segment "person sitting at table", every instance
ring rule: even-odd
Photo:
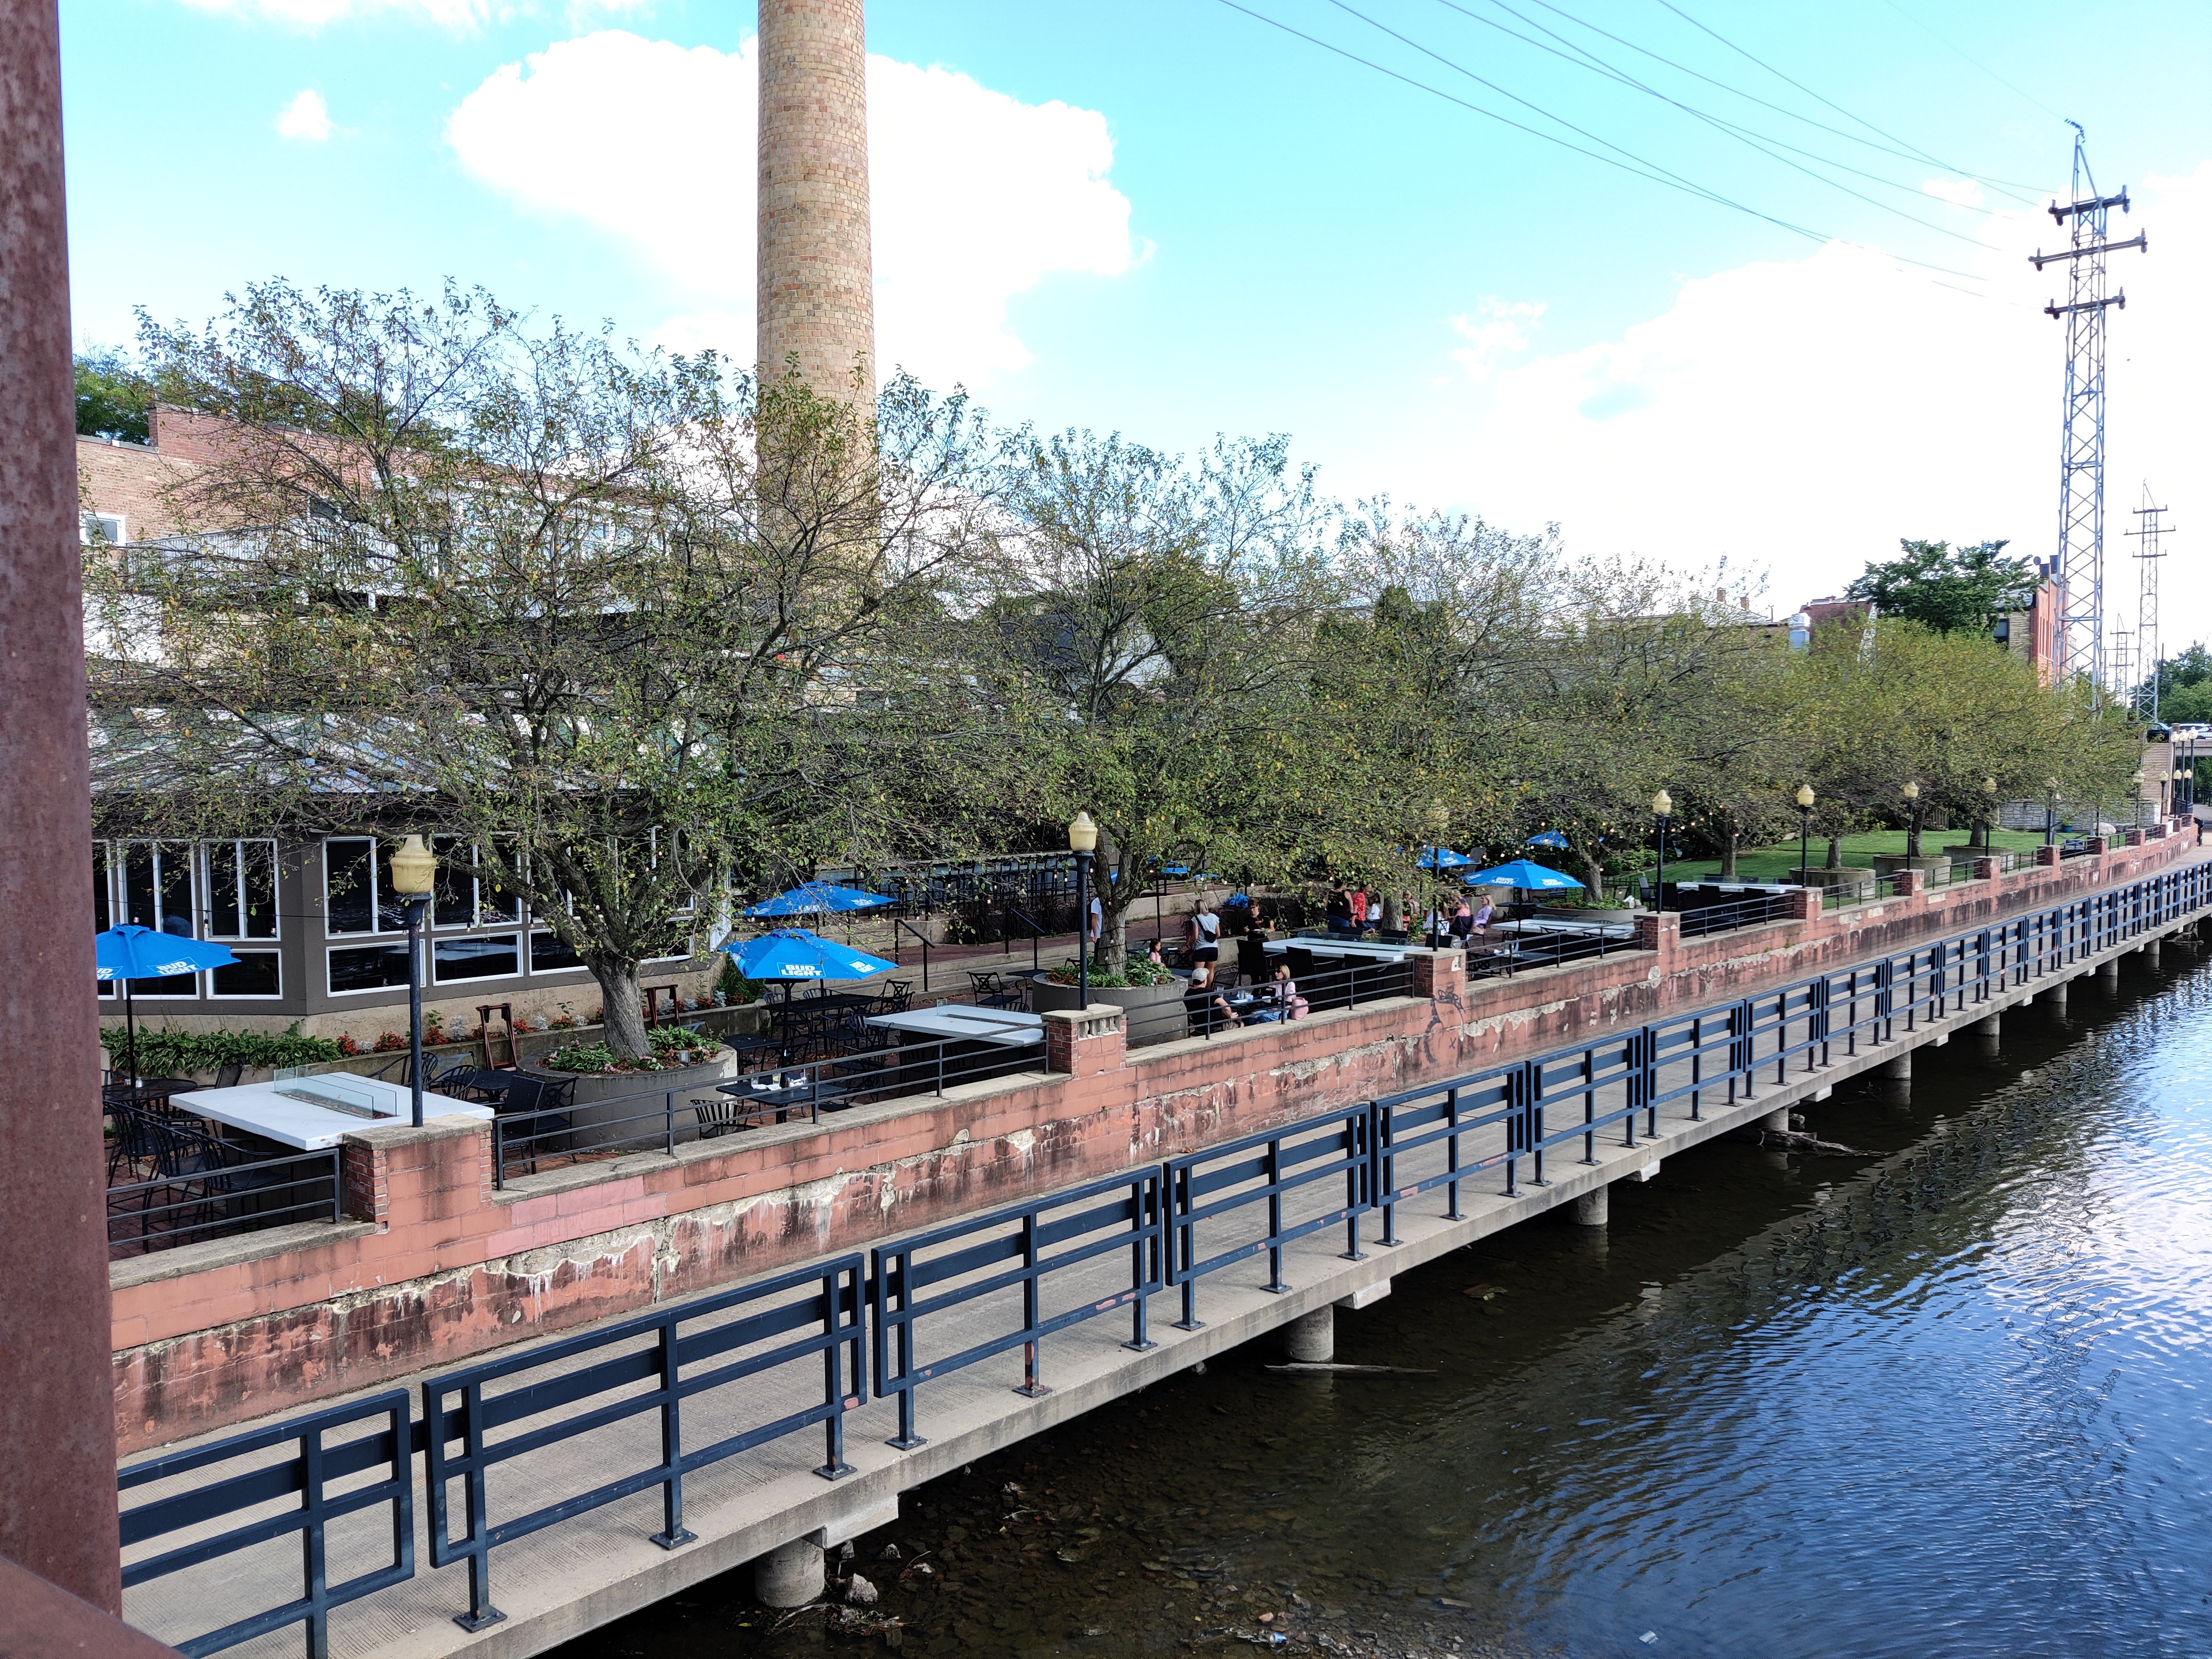
[[[1148,963],[1157,965],[1165,965],[1161,939],[1156,935],[1150,943],[1146,958]]]
[[[1306,1000],[1300,996],[1287,963],[1276,965],[1273,981],[1255,993],[1255,1008],[1245,1016],[1247,1023],[1279,1023],[1287,1018],[1303,1018],[1307,1008]]]
[[[1457,901],[1449,924],[1449,932],[1456,942],[1463,946],[1474,931],[1474,920],[1473,908],[1466,898],[1462,897]]]
[[[1263,944],[1272,936],[1273,929],[1255,901],[1248,909],[1243,937],[1255,943]]]
[[[1493,905],[1486,895],[1473,915],[1471,930],[1472,934],[1479,936],[1484,934],[1494,914]]]
[[[1243,1023],[1218,988],[1217,964],[1210,961],[1199,963],[1194,969],[1183,998],[1193,1032],[1208,1032],[1222,1025],[1235,1027]]]

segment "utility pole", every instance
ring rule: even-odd
[[[2159,561],[2163,556],[2160,540],[2165,529],[2160,517],[2167,508],[2152,504],[2147,480],[2142,491],[2143,506],[2133,510],[2142,521],[2139,528],[2126,533],[2141,540],[2137,557],[2141,566],[2138,613],[2138,638],[2147,689],[2139,693],[2138,712],[2154,723],[2159,720],[2160,699],[2160,649],[2159,639]]]
[[[2054,653],[2059,677],[2087,676],[2093,685],[2106,686],[2103,568],[2105,427],[2106,422],[2106,309],[2125,305],[2124,290],[2109,297],[2106,292],[2106,255],[2132,247],[2148,249],[2146,234],[2120,244],[2107,242],[2108,210],[2130,210],[2125,189],[2108,198],[2099,194],[2086,158],[2086,134],[2079,123],[2068,122],[2075,130],[2071,202],[2047,209],[2059,226],[2072,221],[2070,249],[2031,258],[2039,272],[2049,263],[2065,262],[2070,270],[2069,301],[2046,305],[2045,314],[2065,324],[2067,352],[2061,459],[2060,520],[2056,568],[2062,602]]]

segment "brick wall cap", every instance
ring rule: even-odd
[[[111,1290],[119,1290],[307,1251],[379,1232],[376,1223],[348,1218],[336,1223],[307,1221],[229,1237],[204,1241],[118,1260],[110,1265]]]
[[[386,1149],[489,1133],[490,1121],[454,1115],[429,1118],[421,1128],[407,1123],[347,1132],[342,1138],[341,1144],[378,1149]]]
[[[1095,1004],[1080,1010],[1054,1010],[1043,1012],[1040,1017],[1048,1027],[1055,1024],[1074,1025],[1078,1022],[1110,1018],[1120,1021],[1127,1011],[1116,1005]]]

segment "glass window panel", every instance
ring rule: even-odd
[[[96,842],[93,850],[93,886],[94,932],[104,932],[113,926],[112,885],[112,877],[108,845]],[[104,998],[118,996],[119,988],[112,981],[99,981],[96,994]]]
[[[325,842],[326,931],[332,935],[374,933],[376,929],[376,877],[374,842],[365,837],[332,838]]]
[[[521,919],[521,901],[520,893],[501,887],[492,881],[485,880],[478,884],[479,907],[477,919],[480,925],[487,925],[495,922],[519,922]]]
[[[246,997],[274,998],[281,995],[281,966],[279,952],[272,951],[248,951],[239,953],[238,963],[211,969],[211,995],[217,997]]]
[[[532,973],[544,973],[577,969],[585,965],[576,953],[551,932],[533,932],[531,936],[530,950],[531,955],[530,966]]]
[[[475,915],[472,878],[467,873],[468,846],[459,836],[434,836],[430,844],[438,860],[433,926],[442,928],[465,928],[473,925]]]
[[[156,859],[155,848],[146,843],[129,843],[125,849],[123,875],[124,921],[134,925],[151,927],[157,926],[156,882]]]
[[[143,842],[126,844],[125,857],[125,892],[126,919],[133,923],[185,937],[195,937],[191,904],[191,855],[187,847]],[[196,974],[132,981],[132,997],[197,997],[199,988]]]
[[[437,939],[434,947],[434,978],[439,983],[517,975],[520,972],[520,936],[512,934],[489,937]]]
[[[331,949],[328,953],[329,988],[332,994],[405,987],[409,984],[407,947],[404,939],[378,945]]]
[[[241,902],[245,921],[244,937],[272,939],[279,937],[276,877],[276,843],[272,841],[251,841],[241,843]]]
[[[209,928],[210,939],[234,939],[244,936],[240,900],[239,842],[211,842],[206,849],[209,890]]]

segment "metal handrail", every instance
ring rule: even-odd
[[[902,932],[910,934],[921,944],[922,953],[922,989],[926,994],[929,988],[929,954],[932,943],[927,936],[903,918],[894,917],[892,944],[894,965],[901,965],[899,936]]]
[[[1618,1125],[1627,1146],[1656,1132],[1658,1107],[1687,1097],[1695,1121],[1711,1094],[1752,1101],[1769,1084],[1864,1049],[2057,972],[2212,906],[2212,865],[2198,864],[1707,1008],[1670,1016],[1576,1047],[1319,1115],[876,1247],[865,1275],[857,1253],[692,1300],[512,1357],[466,1367],[422,1385],[423,1413],[410,1429],[404,1392],[292,1419],[122,1470],[123,1495],[291,1442],[295,1455],[122,1511],[125,1549],[194,1528],[195,1541],[125,1565],[124,1583],[135,1586],[292,1534],[303,1537],[308,1595],[186,1642],[183,1652],[204,1656],[290,1623],[307,1623],[311,1651],[325,1650],[329,1609],[414,1575],[408,1453],[426,1454],[434,1566],[467,1559],[472,1571],[468,1626],[499,1617],[489,1597],[489,1553],[511,1540],[657,1486],[664,1493],[664,1547],[683,1544],[680,1479],[690,1471],[817,1424],[830,1437],[825,1479],[842,1474],[842,1417],[866,1399],[861,1344],[873,1359],[878,1395],[899,1398],[900,1445],[917,1445],[915,1395],[927,1382],[1020,1346],[1026,1393],[1043,1393],[1038,1344],[1080,1321],[1127,1307],[1143,1346],[1146,1297],[1170,1287],[1182,1291],[1182,1328],[1197,1328],[1196,1282],[1266,1255],[1269,1291],[1283,1291],[1283,1248],[1340,1224],[1356,1260],[1364,1215],[1382,1210],[1383,1244],[1394,1243],[1396,1206],[1442,1188],[1453,1220],[1467,1180],[1502,1167],[1507,1194],[1517,1193],[1520,1161],[1543,1181],[1542,1155],[1580,1141],[1590,1164],[1598,1133]],[[585,1493],[510,1520],[493,1516],[484,1480],[491,1466],[647,1412],[660,1413],[662,1458]],[[821,1368],[819,1401],[696,1450],[683,1447],[679,1402],[700,1392],[792,1366]],[[393,1508],[394,1560],[344,1584],[322,1583],[322,1528],[338,1516],[388,1503]],[[918,1321],[1018,1287],[1020,1315],[956,1354],[921,1364],[915,1345]],[[1045,1290],[1125,1247],[1132,1252],[1126,1286],[1054,1313]],[[650,1334],[653,1344],[487,1395],[485,1386]],[[1291,1213],[1285,1200],[1340,1179],[1344,1201]],[[702,1376],[682,1369],[751,1343],[776,1344]],[[572,1408],[573,1413],[487,1443],[489,1430]],[[466,1528],[453,1539],[446,1520],[449,1482],[459,1490]],[[385,1478],[333,1498],[330,1485],[376,1468]],[[338,1443],[338,1431],[380,1416],[387,1428]],[[1442,1150],[1444,1169],[1419,1176],[1407,1160]],[[775,1304],[724,1323],[699,1322],[765,1302]],[[270,1516],[267,1505],[296,1492],[303,1503]],[[1547,1117],[1570,1102],[1583,1109],[1563,1123]],[[238,1515],[251,1517],[210,1534],[208,1526]],[[1200,1228],[1232,1232],[1201,1243]]]
[[[1008,918],[1019,921],[1031,930],[1032,961],[1033,973],[1041,974],[1041,939],[1047,935],[1042,927],[1025,913],[1010,903],[1005,906],[1004,914]],[[1011,955],[1011,940],[1002,927],[1002,955]],[[1082,919],[1079,917],[1079,934],[1081,929]]]

